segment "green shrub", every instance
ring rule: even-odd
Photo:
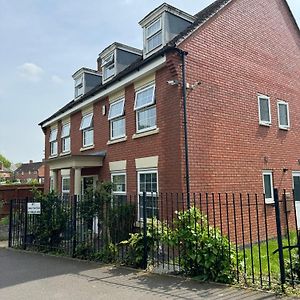
[[[85,243],[84,242],[77,244],[77,245],[75,249],[74,256],[75,257],[79,259],[88,260],[92,260],[94,256],[94,252],[93,247],[90,243]]]
[[[93,255],[93,260],[105,263],[112,263],[116,261],[116,258],[118,253],[118,249],[116,245],[112,243],[110,243],[107,245],[101,250],[97,252]]]
[[[1,220],[0,218],[0,225],[8,225],[9,223],[9,218],[7,215],[5,218],[4,216]]]
[[[292,256],[291,254],[292,259],[290,263],[290,259],[288,258],[285,259],[285,269],[286,277],[290,282],[293,278],[293,280],[299,283],[300,281],[300,263],[298,251],[295,249],[296,250],[292,250]]]
[[[169,241],[171,245],[179,248],[180,252],[180,266],[185,274],[196,277],[202,280],[214,281],[218,282],[229,283],[234,280],[236,267],[235,262],[235,254],[227,238],[221,235],[220,231],[208,225],[206,219],[197,208],[192,208],[184,212],[177,213],[178,218],[174,221],[174,228],[171,233],[171,236]]]

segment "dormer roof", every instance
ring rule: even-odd
[[[83,74],[83,73],[87,73],[95,75],[101,76],[100,72],[99,72],[95,70],[84,67],[81,68],[75,72],[72,76],[73,79]]]
[[[142,55],[142,50],[117,42],[115,42],[113,43],[107,47],[102,51],[100,52],[99,57],[104,57],[113,51],[117,48],[121,50],[122,50],[133,53],[138,55]]]

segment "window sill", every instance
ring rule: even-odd
[[[152,135],[160,133],[159,132],[159,128],[157,128],[147,131],[133,134],[132,139],[142,138],[143,137]]]
[[[89,146],[88,146],[80,148],[80,150],[81,152],[89,150],[94,149],[95,146],[93,145]]]
[[[64,152],[60,153],[60,156],[64,156],[72,154],[71,153],[71,151],[67,151],[69,152]]]
[[[57,153],[56,155],[51,155],[50,154],[49,159],[57,158],[58,157]]]
[[[127,140],[127,136],[124,137],[112,140],[109,140],[107,143],[107,145],[110,145],[126,141]]]
[[[259,124],[260,126],[271,127],[271,123],[266,123],[260,122]]]
[[[265,203],[267,205],[275,205],[275,201],[273,200],[266,200]]]
[[[289,131],[290,127],[285,127],[279,126],[279,129],[282,130]]]

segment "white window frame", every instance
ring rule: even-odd
[[[259,120],[259,124],[265,126],[270,126],[272,121],[271,120],[271,112],[270,101],[270,97],[263,95],[258,95],[258,108]],[[268,100],[269,116],[269,120],[271,121],[267,121],[261,120],[260,102],[260,99]]]
[[[271,194],[271,198],[267,198],[265,197],[265,203],[268,204],[273,204],[274,202],[274,195],[273,178],[273,172],[271,171],[265,170],[262,172],[263,186],[263,194],[265,195],[265,187],[264,176],[266,175],[270,176],[270,180]]]
[[[112,194],[115,195],[126,195],[127,193],[127,177],[126,172],[115,172],[111,173],[111,181],[113,185],[113,177],[116,176],[125,176],[125,191],[114,191],[112,188]]]
[[[62,138],[62,153],[69,153],[71,148],[71,140],[70,136],[71,124],[69,123],[65,123],[67,124],[63,124],[62,129],[61,140]],[[69,126],[69,130],[67,134],[64,134],[63,132],[65,127]],[[67,149],[65,148],[65,144],[66,140],[69,140],[69,149]]]
[[[84,148],[87,147],[93,146],[94,144],[94,136],[93,119],[93,113],[88,113],[90,114],[83,115],[82,118],[80,126],[80,130],[82,130],[82,144]],[[86,136],[87,132],[90,132],[91,130],[93,133],[93,138],[91,143],[87,144],[85,142],[85,134]],[[83,125],[84,118],[88,118],[86,117],[91,117],[91,119],[88,125],[90,125],[85,127]]]
[[[57,140],[58,130],[59,129],[55,128],[50,131],[49,141],[50,143],[50,156],[56,156],[58,153],[58,144]],[[55,148],[55,152],[54,150]]]
[[[75,96],[74,94],[75,98],[75,99],[83,95],[84,93],[84,83],[85,77],[84,79],[84,74],[82,74],[73,80],[75,80],[75,85],[74,83],[75,88],[75,92],[74,90]],[[81,88],[82,88],[82,93],[79,94],[78,95],[76,91]],[[76,83],[76,81],[79,81],[79,83]]]
[[[114,140],[122,138],[126,136],[126,125],[124,113],[125,113],[125,99],[124,97],[120,99],[111,103],[110,106],[109,110],[108,119],[110,123],[110,140]],[[120,120],[124,120],[124,133],[120,135],[116,136],[113,136],[113,123]],[[121,102],[123,102],[122,110],[121,113],[120,113],[115,116],[111,117],[111,110],[112,106],[113,106],[120,103]]]
[[[153,130],[157,128],[157,110],[156,113],[156,124],[153,126],[147,128],[141,129],[139,129],[138,123],[139,120],[138,113],[148,109],[153,108],[156,110],[156,106],[155,102],[156,102],[155,96],[155,92],[156,88],[154,83],[147,85],[136,91],[135,96],[134,110],[136,111],[136,132],[139,133],[140,133]],[[151,102],[148,103],[137,107],[137,98],[140,93],[153,87],[152,98]]]
[[[280,129],[288,130],[290,127],[290,123],[289,110],[289,106],[288,102],[282,100],[278,100],[277,103],[278,120],[278,124]],[[286,125],[281,125],[280,122],[280,111],[279,106],[281,105],[285,105],[287,110],[287,118],[288,124]]]
[[[161,16],[160,18],[159,18],[155,20],[145,27],[145,37],[146,53],[150,53],[156,49],[162,46],[163,42],[163,28],[162,23],[163,21]],[[150,38],[154,37],[154,36],[158,34],[161,33],[162,39],[162,40],[161,44],[149,50],[148,43]],[[149,35],[147,34],[148,28],[152,26],[152,25],[156,23],[156,22],[160,22],[160,27],[156,31]]]
[[[50,176],[49,181],[50,181],[49,184],[49,188],[50,192],[53,191],[54,191],[54,177],[52,176]]]
[[[69,174],[68,176],[62,176],[61,179],[61,191],[62,197],[65,193],[66,194],[70,195],[71,186],[71,182]],[[69,190],[64,190],[64,185],[63,183],[65,179],[68,179],[70,183],[69,188]]]
[[[111,103],[110,104],[109,112],[108,116],[108,120],[110,120],[115,119],[124,115],[125,99],[124,97],[120,99]],[[111,110],[113,106],[118,104],[120,103],[123,102],[122,109],[121,113],[118,114],[112,117],[111,114]]]
[[[116,72],[115,67],[116,67],[115,58],[115,51],[112,52],[104,57],[103,60],[102,66],[103,81],[105,81],[109,79],[114,76],[115,76]],[[105,74],[105,69],[109,68],[112,67],[113,67],[114,71],[110,76],[106,77]]]
[[[140,174],[149,174],[156,173],[157,183],[157,191],[155,192],[146,192],[146,196],[151,197],[151,196],[156,197],[158,198],[159,194],[159,186],[158,169],[156,168],[151,168],[147,169],[141,169],[137,170],[137,180],[138,200],[138,210],[137,217],[138,215],[138,220],[143,220],[140,215],[140,196],[144,195],[142,194],[144,193],[140,191]],[[158,206],[157,209],[159,209]]]

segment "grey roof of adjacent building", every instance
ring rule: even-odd
[[[67,111],[76,105],[83,102],[100,91],[104,90],[113,84],[119,81],[126,76],[132,72],[136,70],[149,63],[156,58],[165,54],[170,51],[174,50],[179,45],[181,41],[185,40],[190,34],[197,29],[222,10],[226,5],[236,0],[216,0],[211,4],[193,16],[195,16],[195,21],[189,26],[179,34],[165,46],[160,50],[145,59],[139,58],[133,63],[125,69],[118,74],[112,79],[108,82],[104,84],[100,84],[87,93],[82,96],[81,98],[72,100],[48,118],[38,124],[41,126],[54,118]],[[300,33],[299,28],[286,0],[282,0],[286,5],[286,6],[299,33]],[[149,13],[145,18],[163,5],[167,5],[173,7],[169,5],[165,3]]]
[[[38,170],[43,164],[43,162],[34,162],[32,163],[25,163],[20,166],[20,167],[15,170],[15,173],[24,172],[24,173],[28,173],[29,171],[31,172],[38,171]]]

